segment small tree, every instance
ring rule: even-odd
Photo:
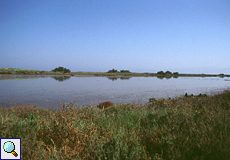
[[[168,71],[166,71],[165,74],[172,74],[172,72]]]
[[[177,72],[173,72],[173,75],[179,75],[179,73]]]
[[[223,78],[224,76],[224,74],[222,73],[218,75],[220,76],[218,77]]]
[[[163,75],[166,74],[162,71],[158,71],[157,74]]]
[[[106,73],[117,73],[118,71],[114,69],[110,70]]]
[[[52,72],[57,72],[68,73],[72,72],[70,70],[63,67],[57,67],[59,68],[54,68],[56,69],[52,70]]]
[[[120,70],[121,73],[130,73],[130,71],[128,70]]]

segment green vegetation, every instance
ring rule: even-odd
[[[222,73],[218,75],[220,76],[218,77],[223,78],[224,76],[224,74]]]
[[[21,69],[17,68],[19,69],[13,68],[0,68],[0,74],[39,74],[39,70],[33,70],[25,69]]]
[[[114,69],[110,70],[106,73],[117,73],[120,72]]]
[[[174,78],[178,78],[179,77],[179,73],[177,72],[171,73],[173,72],[168,71],[164,72],[162,71],[158,71],[157,74],[157,78],[162,79],[164,78],[169,79],[173,77]]]
[[[131,159],[135,160],[140,159],[148,159],[157,160],[161,159],[168,160],[190,160],[194,159],[198,160],[214,160],[219,159],[224,160],[228,160],[230,156],[230,91],[226,91],[218,95],[212,96],[194,96],[180,97],[173,99],[158,99],[150,98],[148,104],[139,105],[135,104],[116,104],[106,103],[107,107],[98,108],[89,106],[79,107],[75,104],[64,105],[57,111],[47,110],[31,106],[19,107],[15,107],[8,109],[4,108],[0,108],[0,137],[9,138],[13,138],[18,137],[22,138],[22,147],[21,149],[22,159],[64,159],[68,160],[77,159]]]
[[[158,71],[157,74],[162,75],[166,74],[162,71]]]
[[[177,72],[173,72],[173,73],[169,71],[164,72],[162,71],[158,71],[157,74],[160,75],[173,75],[171,74],[175,75],[179,75],[179,73]]]
[[[220,78],[226,77],[230,77],[230,75],[220,74],[216,75],[212,74],[179,74],[178,72],[174,72],[166,71],[167,72],[160,71],[156,73],[139,73],[131,72],[128,70],[122,70],[118,71],[115,69],[110,70],[107,72],[80,72],[82,71],[76,72],[71,72],[70,70],[63,67],[58,67],[51,71],[44,71],[24,69],[6,68],[0,68],[0,74],[17,75],[61,75],[80,76],[116,76],[141,77],[157,76],[159,78],[166,78],[168,79],[174,77],[172,78],[185,77],[222,77]]]
[[[155,74],[151,73],[141,73],[125,72],[108,72],[110,73],[106,72],[73,72],[74,75],[79,76],[126,76],[130,77],[139,76],[139,77],[144,76],[155,76]]]
[[[25,69],[7,68],[0,68],[0,74],[15,75],[61,75],[65,74],[63,75],[69,74],[68,69],[65,70],[65,72],[60,72],[54,71],[56,72],[50,71],[51,72],[47,71],[43,71],[45,70],[40,71],[38,70]]]
[[[70,69],[66,69],[66,68],[59,66],[61,67],[56,68],[50,72],[55,72],[66,73],[70,73],[71,72]]]
[[[120,70],[120,73],[132,73],[128,70]]]
[[[110,70],[106,73],[119,73],[119,71],[118,71],[114,69]],[[120,70],[120,74],[121,73],[132,73],[128,70]]]
[[[173,73],[169,71],[166,71],[165,74],[168,75],[166,74],[170,75]]]

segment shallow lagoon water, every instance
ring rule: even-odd
[[[156,77],[86,77],[55,76],[23,75],[10,75],[4,76],[0,76],[0,106],[7,108],[14,106],[27,105],[32,105],[43,108],[59,108],[60,103],[76,103],[80,106],[85,105],[96,105],[101,102],[106,101],[110,101],[116,103],[122,102],[123,103],[131,103],[135,102],[140,103],[147,103],[149,98],[154,98],[158,99],[163,98],[173,98],[184,95],[185,93],[197,95],[201,93],[205,93],[209,95],[216,93],[230,87],[230,78],[210,77],[193,77],[165,78],[161,79]]]

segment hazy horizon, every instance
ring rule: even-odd
[[[113,1],[103,0],[93,1],[95,0],[82,1],[74,0],[70,1],[56,0],[42,0],[38,1],[24,0],[17,1],[13,0],[1,0],[0,3],[0,68],[16,68],[46,70],[49,71],[57,67],[62,66],[69,69],[73,72],[83,71],[102,72],[106,72],[111,69],[115,69],[120,70],[124,69],[133,72],[144,72],[155,73],[162,70],[181,73],[230,74],[230,1],[226,0],[204,0],[200,1],[184,0],[167,1],[147,0],[140,1],[136,0],[119,0]]]

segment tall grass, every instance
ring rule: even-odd
[[[195,159],[200,160],[221,159],[225,160],[229,159],[230,155],[230,91],[226,91],[218,95],[202,97],[196,97],[192,96],[186,97],[180,97],[173,99],[163,99],[157,100],[153,99],[147,104],[117,104],[105,109],[101,109],[89,106],[79,107],[74,104],[62,105],[59,111],[41,109],[33,106],[15,107],[7,109],[5,108],[0,108],[0,137],[9,138],[14,138],[18,137],[22,138],[22,159],[99,159],[162,159],[189,160]]]
[[[4,74],[17,75],[71,75],[68,73],[57,72],[49,71],[43,71],[28,69],[21,69],[11,68],[7,68],[7,71],[6,68],[0,68],[0,74]]]

